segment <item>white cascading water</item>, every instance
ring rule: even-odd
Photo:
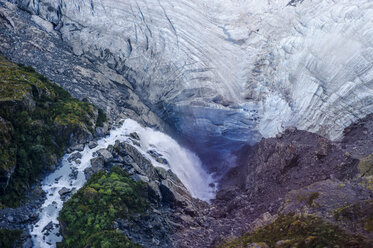
[[[180,146],[177,142],[167,135],[161,132],[148,128],[143,127],[135,121],[130,119],[126,119],[121,127],[112,130],[108,136],[99,140],[97,148],[89,149],[87,145],[82,152],[81,164],[67,161],[70,154],[65,155],[59,168],[44,179],[42,183],[42,187],[45,192],[47,197],[41,208],[39,216],[40,220],[29,228],[34,242],[34,247],[47,248],[56,246],[56,242],[60,242],[62,238],[59,233],[59,223],[57,219],[64,202],[58,192],[64,188],[73,191],[80,189],[86,181],[84,171],[86,168],[91,166],[90,161],[97,150],[114,144],[116,140],[128,142],[136,147],[154,166],[172,170],[179,178],[194,198],[195,197],[207,201],[215,197],[215,190],[209,186],[213,181],[213,177],[202,169],[202,164],[199,158],[193,153],[187,149]],[[151,150],[155,151],[168,161],[168,165],[160,164],[147,152]],[[134,145],[128,134],[135,132],[140,136],[140,146]],[[79,172],[76,177],[69,176],[75,171]]]

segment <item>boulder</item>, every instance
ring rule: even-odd
[[[137,182],[138,181],[142,181],[146,183],[150,181],[148,177],[143,175],[136,174],[132,174],[134,175],[131,175],[131,178]]]
[[[93,158],[90,160],[91,164],[91,167],[94,171],[95,172],[102,170],[104,167],[104,161],[105,163],[104,157],[99,156],[95,158]]]
[[[90,160],[91,164],[91,167],[85,169],[84,171],[86,179],[88,180],[92,175],[93,174],[99,171],[103,170],[104,166],[104,158],[102,156],[98,156],[98,157],[93,158]]]
[[[46,31],[50,33],[52,33],[54,30],[53,24],[43,19],[36,15],[32,15],[31,18],[31,20],[35,22],[35,23],[41,27]]]
[[[140,139],[139,135],[135,132],[131,133],[130,132],[130,137],[136,140],[140,140]]]
[[[162,195],[158,185],[155,181],[152,181],[148,183],[148,185],[149,197],[157,202],[161,200],[162,199]]]
[[[112,161],[113,159],[113,155],[106,149],[101,149],[97,151],[97,153],[99,156],[100,158],[100,156],[103,157],[104,161],[104,163],[108,163]]]
[[[93,140],[89,142],[88,145],[89,148],[92,149],[98,146],[98,144],[96,140]]]
[[[61,196],[71,193],[71,190],[65,187],[62,188],[62,189],[58,191],[59,195]]]
[[[80,151],[80,152],[84,150],[84,144],[76,144],[72,146],[67,150],[70,151]]]
[[[69,158],[68,159],[69,162],[76,161],[77,161],[77,160],[82,158],[82,154],[80,152],[76,152],[72,154],[71,154]]]

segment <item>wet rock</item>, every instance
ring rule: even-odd
[[[113,160],[113,156],[109,150],[105,149],[101,149],[97,151],[98,156],[99,156],[103,157],[104,161],[104,163],[108,163],[112,161]]]
[[[60,196],[62,201],[66,201],[67,199],[71,194],[71,190],[66,188],[65,186],[64,188],[63,188],[60,190],[58,192]]]
[[[59,195],[61,196],[71,193],[71,190],[65,187],[62,188],[62,189],[58,191]]]
[[[82,154],[80,152],[76,152],[71,155],[70,156],[68,159],[69,162],[75,161],[82,158]]]
[[[130,132],[130,137],[136,140],[140,140],[140,139],[139,135],[135,132],[131,133]]]
[[[109,134],[109,129],[110,127],[108,123],[104,123],[104,126],[102,127],[97,127],[95,130],[95,136],[98,137],[102,137]]]
[[[48,234],[51,233],[49,232],[53,230],[54,226],[53,222],[51,220],[42,230],[43,234],[45,231],[47,235]]]
[[[90,141],[88,144],[88,146],[91,150],[92,149],[98,146],[98,145],[97,141],[93,140],[94,141]]]
[[[80,152],[84,150],[84,144],[77,144],[72,146],[67,150],[71,152],[74,151],[80,151]]]
[[[153,150],[148,151],[148,153],[158,162],[162,164],[168,165],[168,161],[164,158],[163,159],[162,155],[157,152]]]
[[[76,180],[78,175],[78,170],[77,169],[73,167],[72,170],[72,171],[69,175],[69,176],[71,179]]]

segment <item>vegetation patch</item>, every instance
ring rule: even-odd
[[[114,230],[114,221],[118,219],[123,219],[130,220],[135,216],[144,212],[148,206],[147,195],[147,186],[142,182],[136,182],[130,178],[120,167],[113,167],[110,173],[104,172],[99,172],[93,175],[88,181],[85,186],[78,191],[75,195],[65,203],[60,215],[59,220],[61,224],[64,241],[57,247],[141,247],[133,243],[122,233]]]
[[[278,217],[276,221],[251,233],[248,233],[239,238],[229,241],[228,241],[220,246],[225,248],[244,247],[252,243],[265,243],[270,247],[275,247],[277,242],[277,247],[316,247],[370,247],[360,237],[348,235],[338,227],[328,223],[324,222],[321,218],[310,215],[300,215],[290,214]],[[280,241],[287,241],[285,242],[278,242]]]
[[[370,155],[360,160],[359,165],[358,163],[358,167],[360,171],[360,173],[364,176],[372,176],[373,174],[373,154],[370,154]]]
[[[14,230],[4,229],[0,229],[0,247],[21,247],[21,245],[19,242],[20,237],[22,232],[21,230]]]
[[[304,195],[298,194],[297,196],[299,200],[299,201],[303,201],[304,202],[310,207],[319,207],[318,205],[314,203],[314,199],[315,200],[319,197],[320,193],[316,192],[311,192],[311,193]]]
[[[71,135],[81,130],[92,133],[99,122],[101,126],[106,119],[105,114],[89,103],[72,98],[69,93],[43,76],[35,72],[33,68],[10,62],[0,55],[0,207],[16,207],[22,199],[25,192],[44,169],[53,168],[58,158],[62,155],[69,144]]]
[[[333,213],[335,220],[345,222],[360,222],[361,225],[365,231],[369,232],[373,232],[373,200],[365,200],[367,201],[363,201],[353,204],[336,209]]]

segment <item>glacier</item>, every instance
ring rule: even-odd
[[[19,6],[52,23],[63,39],[77,56],[84,56],[90,60],[99,60],[125,77],[143,102],[165,121],[170,124],[202,153],[214,150],[235,149],[245,144],[254,144],[264,137],[271,137],[291,126],[317,133],[336,141],[341,137],[344,128],[353,122],[373,112],[373,2],[369,0],[306,0],[302,1],[276,0],[182,0],[176,1],[164,0],[13,0]]]

